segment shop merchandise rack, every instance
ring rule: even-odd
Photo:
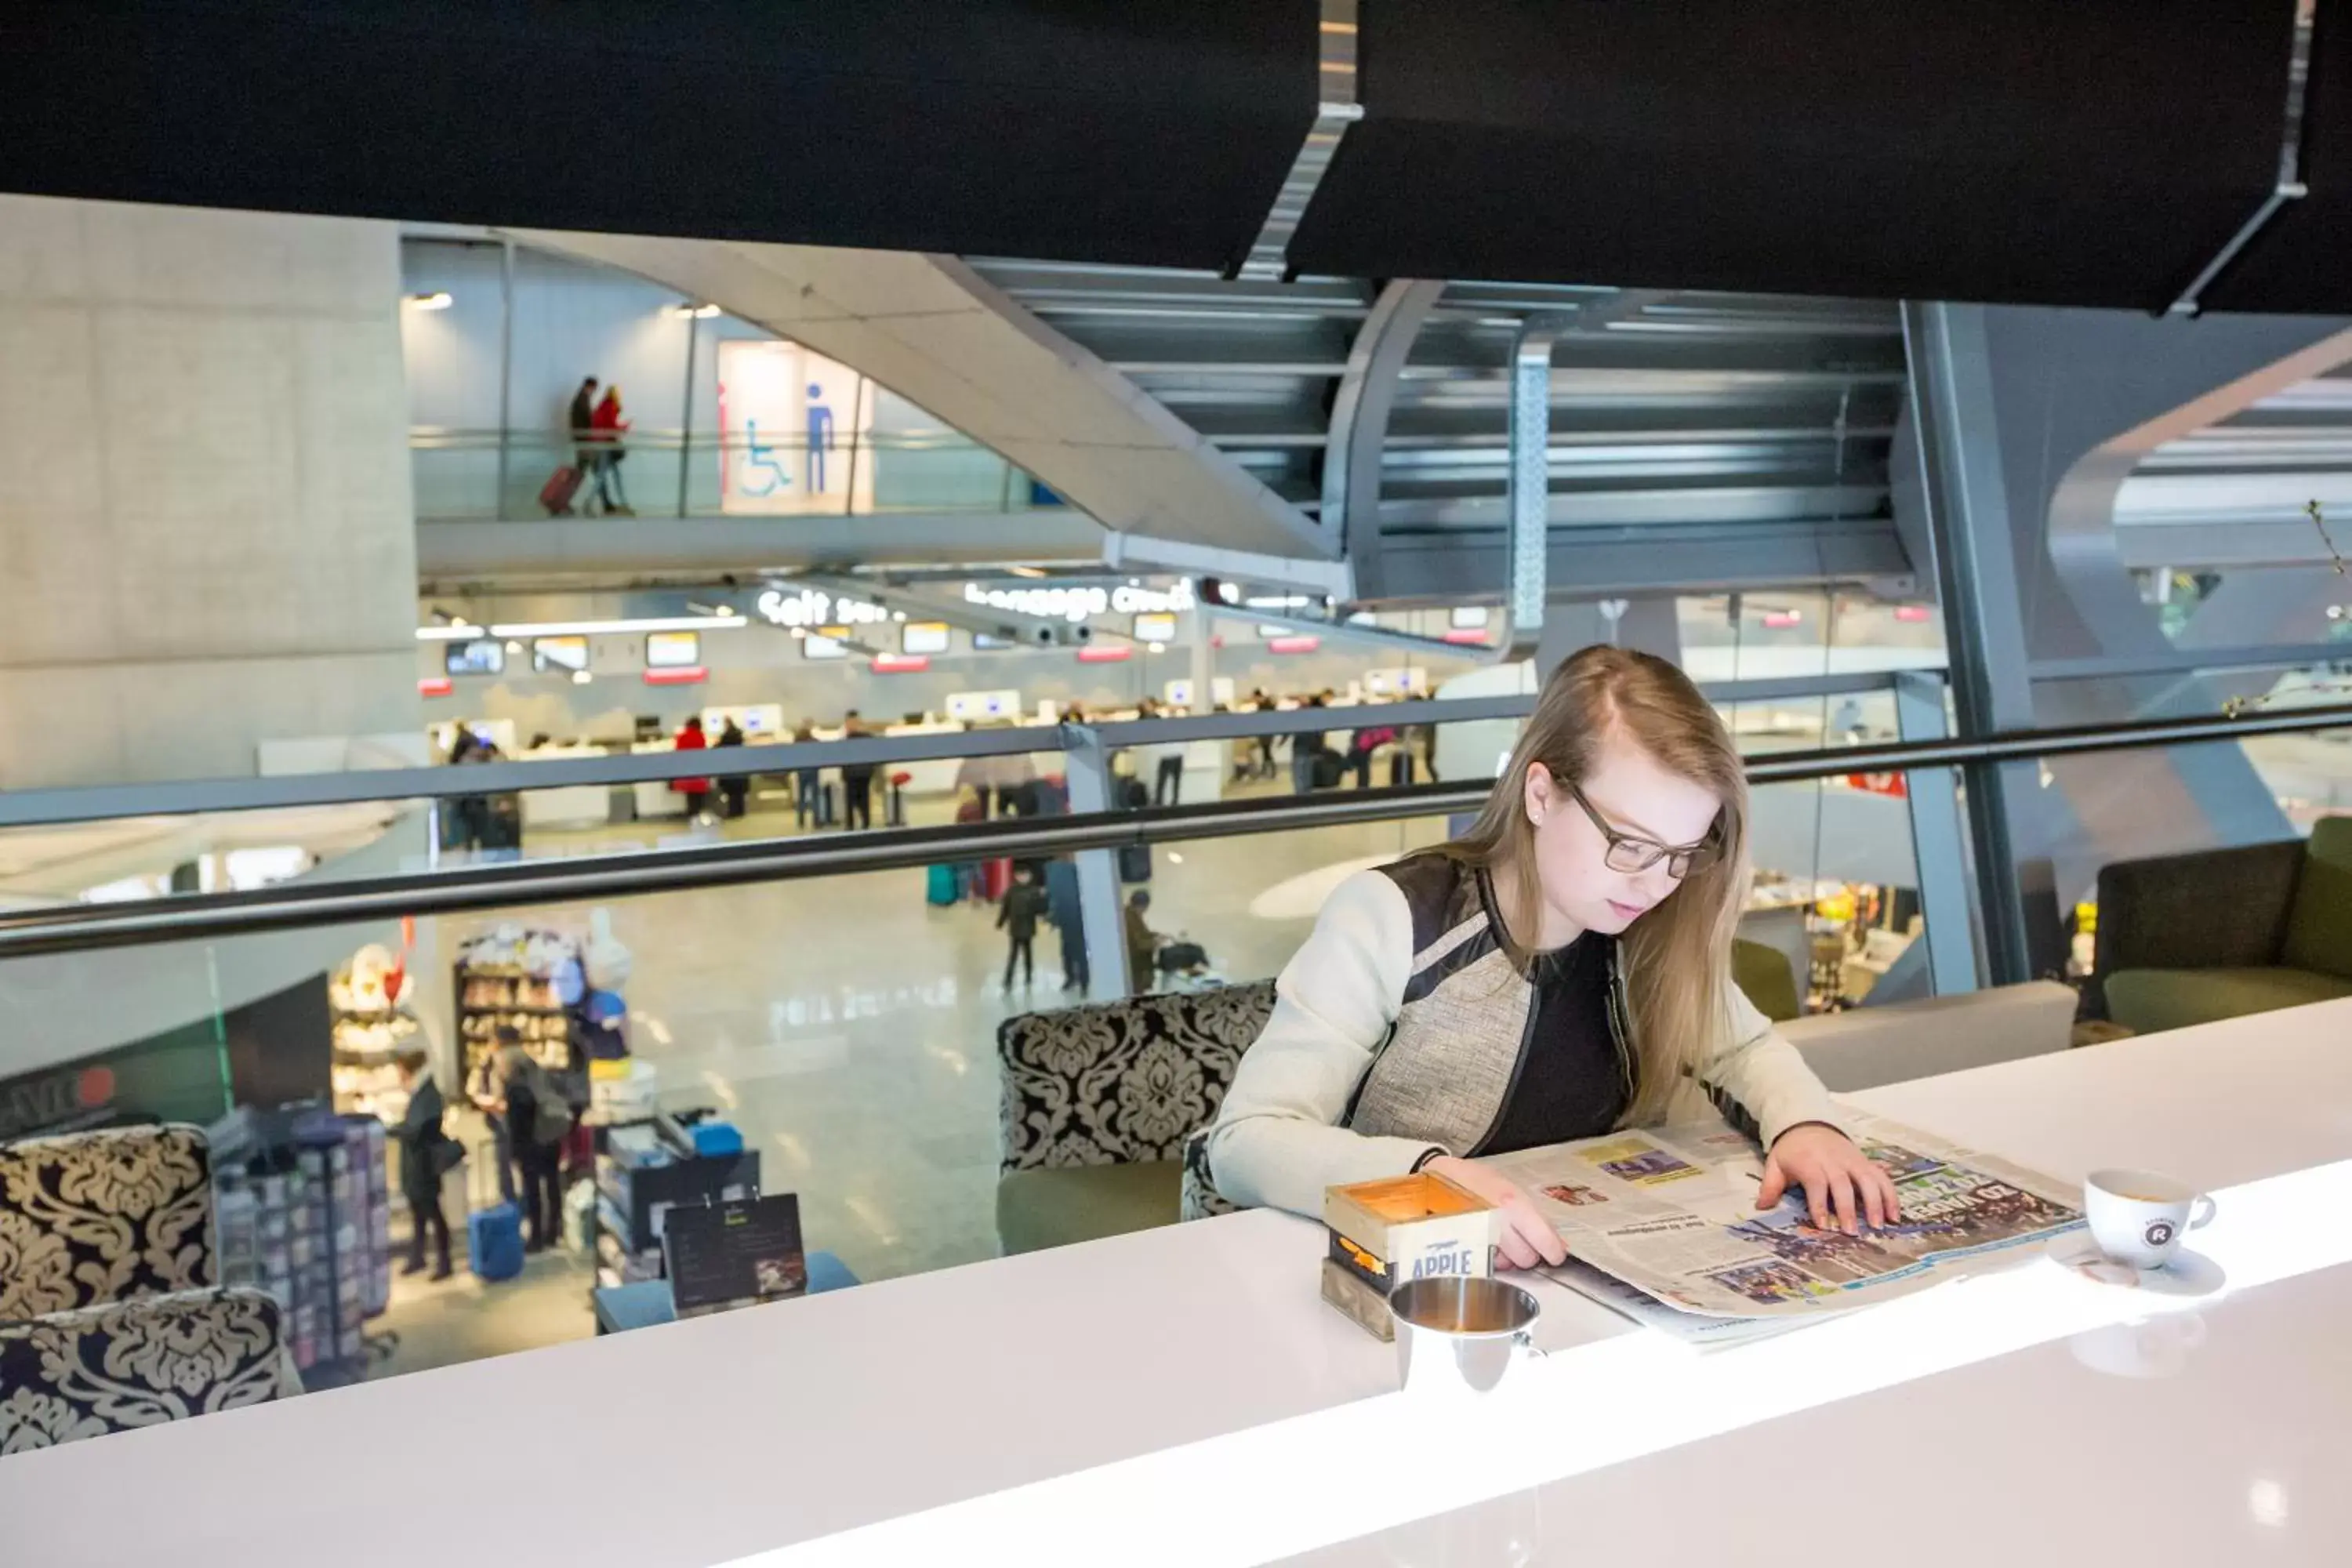
[[[581,957],[581,941],[571,933],[544,930],[520,931],[509,927],[467,942],[453,969],[453,985],[462,1084],[470,1085],[478,1068],[495,1047],[499,1026],[516,1028],[527,1051],[544,1067],[560,1071],[569,1066],[572,1012],[562,1003],[559,980],[568,964],[576,977]]]
[[[419,1021],[403,1006],[362,1006],[355,1000],[345,972],[339,972],[328,984],[331,1023],[331,1078],[335,1110],[340,1114],[362,1114],[375,1117],[388,1124],[396,1124],[405,1112],[408,1095],[400,1079],[394,1057],[402,1049],[424,1045]]]
[[[289,1347],[306,1387],[315,1390],[363,1379],[370,1353],[363,1322],[385,1310],[391,1288],[390,1206],[386,1130],[373,1115],[338,1116],[314,1102],[266,1110],[242,1106],[210,1128],[222,1283],[265,1289],[284,1310]]]
[[[676,1120],[658,1113],[650,1118],[600,1129],[591,1237],[598,1286],[612,1286],[663,1278],[662,1229],[667,1211],[679,1205],[700,1205],[760,1195],[761,1162],[757,1150],[709,1157],[696,1152],[692,1138]]]

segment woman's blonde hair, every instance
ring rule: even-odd
[[[1682,1079],[1700,1061],[1727,1023],[1731,942],[1752,881],[1747,838],[1748,795],[1741,759],[1717,713],[1680,668],[1654,655],[1595,645],[1566,659],[1547,681],[1507,766],[1471,829],[1442,852],[1490,873],[1508,924],[1497,936],[1524,970],[1528,955],[1516,933],[1539,931],[1541,889],[1536,879],[1533,828],[1524,803],[1528,768],[1539,762],[1562,784],[1580,784],[1590,775],[1608,738],[1619,733],[1663,767],[1704,787],[1722,802],[1710,835],[1718,851],[1707,865],[1694,869],[1671,897],[1639,919],[1621,939],[1631,1047],[1635,1056],[1635,1095],[1624,1119],[1628,1125],[1660,1120]]]

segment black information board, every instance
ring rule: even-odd
[[[796,1195],[787,1194],[702,1205],[683,1205],[670,1208],[664,1218],[664,1247],[676,1310],[680,1317],[734,1306],[801,1295],[806,1290],[807,1271]]]

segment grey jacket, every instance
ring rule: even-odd
[[[1326,1186],[1406,1173],[1433,1152],[1477,1156],[1497,1124],[1526,1058],[1536,991],[1508,958],[1486,877],[1443,856],[1425,854],[1354,875],[1332,893],[1308,939],[1277,979],[1276,1005],[1264,1032],[1243,1058],[1207,1141],[1207,1160],[1218,1193],[1232,1203],[1319,1214]],[[1826,1089],[1735,986],[1716,1047],[1698,1066],[1697,1086],[1724,1115],[1767,1144],[1800,1122],[1836,1121]],[[1622,975],[1612,951],[1609,1016],[1630,1092],[1634,1087]]]

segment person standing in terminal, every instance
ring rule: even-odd
[[[444,1098],[432,1078],[425,1052],[411,1048],[397,1053],[394,1062],[409,1098],[407,1109],[393,1135],[400,1145],[400,1173],[402,1191],[412,1218],[412,1242],[402,1273],[411,1276],[425,1269],[428,1232],[435,1255],[431,1280],[442,1281],[451,1277],[451,1232],[442,1203],[443,1176],[457,1163],[462,1151],[443,1131]]]
[[[1324,731],[1303,731],[1293,735],[1291,762],[1295,795],[1307,795],[1317,787],[1317,771],[1318,760],[1326,755],[1326,736]],[[1303,707],[1319,710],[1326,706],[1324,699],[1317,694],[1307,699]]]
[[[673,779],[669,788],[684,797],[688,825],[699,825],[705,816],[711,781],[707,778]],[[700,716],[689,716],[674,740],[674,749],[680,752],[707,750],[709,742]]]
[[[750,780],[748,775],[737,774],[718,781],[724,805],[723,815],[730,819],[740,818],[746,815]],[[746,742],[745,733],[733,717],[730,715],[716,743],[718,747],[741,748]]]
[[[560,1089],[544,1068],[528,1054],[513,1028],[500,1027],[492,1076],[500,1111],[507,1121],[521,1175],[521,1194],[527,1252],[540,1252],[556,1245],[562,1235],[562,1167],[563,1145],[570,1130],[572,1114]]]
[[[871,808],[874,780],[878,764],[867,762],[844,764],[841,770],[844,788],[843,825],[845,831],[872,827]],[[845,717],[845,739],[856,740],[871,734],[857,710],[850,710]]]
[[[1151,903],[1150,891],[1138,889],[1130,894],[1123,914],[1124,939],[1128,950],[1130,992],[1138,996],[1152,991],[1157,975],[1156,961],[1160,943],[1159,934],[1150,928],[1146,913]]]
[[[600,501],[607,512],[624,516],[635,515],[625,496],[620,466],[626,454],[622,437],[631,426],[623,414],[620,388],[616,384],[607,388],[592,415],[592,436],[597,454],[596,482]]]
[[[1231,1202],[1318,1215],[1326,1187],[1430,1170],[1495,1202],[1503,1213],[1502,1258],[1518,1268],[1566,1256],[1559,1236],[1525,1192],[1474,1160],[1690,1115],[1694,1091],[1765,1149],[1759,1209],[1801,1187],[1815,1226],[1854,1233],[1900,1217],[1893,1181],[1845,1135],[1823,1085],[1732,981],[1732,938],[1750,887],[1748,792],[1741,759],[1717,713],[1683,672],[1652,655],[1598,646],[1575,654],[1555,671],[1479,817],[1463,838],[1349,877],[1328,899],[1312,933],[1280,975],[1270,1020],[1241,1060],[1205,1149],[1214,1188]]]
[[[1034,872],[1025,866],[1020,869],[1001,903],[997,928],[1008,931],[1009,942],[1003,984],[1006,993],[1011,991],[1016,963],[1022,968],[1024,987],[1034,986],[1034,941],[1039,918],[1047,911],[1047,897],[1036,884]]]
[[[820,784],[820,768],[811,765],[795,769],[795,827],[800,830],[814,826],[824,826]],[[793,745],[814,745],[817,739],[812,723],[804,718],[795,729],[792,737]]]
[[[1077,868],[1074,860],[1065,855],[1046,862],[1045,877],[1048,918],[1056,931],[1065,973],[1064,990],[1084,993],[1090,987],[1090,972],[1085,942]]]
[[[600,384],[595,376],[587,376],[583,380],[569,406],[569,427],[574,449],[576,470],[582,481],[593,481],[598,470],[599,459],[593,431],[595,395]],[[572,508],[568,503],[558,510],[557,515],[571,515]]]

